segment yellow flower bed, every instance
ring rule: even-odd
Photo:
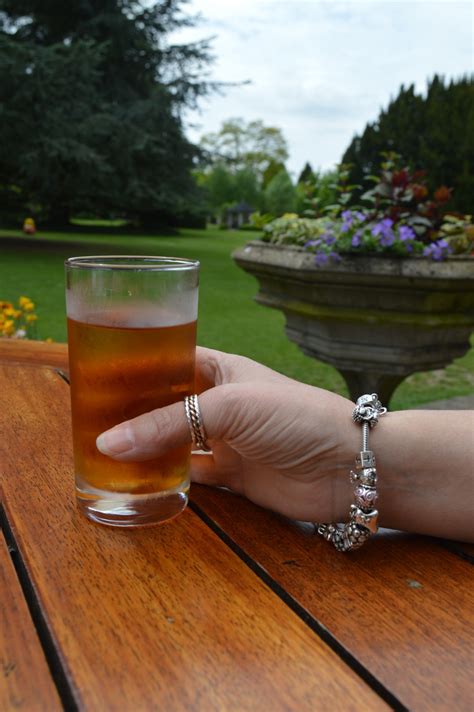
[[[26,338],[33,339],[37,338],[36,329],[36,323],[38,318],[35,312],[35,305],[29,297],[21,296],[18,300],[18,306],[11,302],[0,300],[0,336],[10,338]]]

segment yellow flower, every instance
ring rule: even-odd
[[[8,317],[11,317],[15,315],[15,310],[11,307],[8,307],[4,308],[4,315]]]
[[[53,343],[53,339],[50,337],[49,337],[45,339],[46,343]]]
[[[0,301],[0,307],[1,309],[12,308],[13,306],[14,305],[10,302],[4,301]]]
[[[28,314],[27,316],[26,314],[26,321],[29,323],[31,323],[37,320],[38,317],[36,315],[32,314]]]
[[[23,307],[24,311],[29,312],[33,311],[35,308],[35,304],[31,301],[29,301],[23,305]]]
[[[26,304],[30,303],[31,302],[30,298],[25,296],[21,296],[18,301],[20,307],[22,307]]]
[[[7,336],[13,334],[15,330],[15,325],[13,320],[7,320],[4,324],[2,329],[2,333]]]
[[[22,316],[22,311],[20,310],[15,310],[13,315],[16,320]]]

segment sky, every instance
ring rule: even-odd
[[[414,83],[418,91],[425,92],[427,78],[437,73],[451,79],[474,71],[474,2],[464,0],[189,0],[186,13],[200,13],[201,19],[197,27],[181,30],[171,39],[184,42],[214,36],[212,47],[216,59],[209,77],[219,81],[252,83],[227,88],[224,94],[203,101],[199,110],[187,114],[187,132],[192,141],[198,141],[202,134],[218,131],[223,121],[232,117],[243,117],[246,121],[261,119],[266,125],[279,127],[288,141],[290,155],[286,165],[295,179],[307,160],[315,168],[328,169],[338,163],[354,135],[363,131],[367,122],[376,120],[379,113],[398,92],[400,85]]]

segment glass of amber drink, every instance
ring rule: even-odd
[[[118,462],[100,453],[96,446],[96,439],[99,434],[126,420],[181,400],[194,392],[194,377],[199,265],[197,261],[166,257],[92,256],[66,259],[66,291],[73,439],[76,487],[78,505],[85,515],[96,522],[116,526],[142,526],[163,522],[179,514],[188,503],[190,444],[168,451],[164,456],[141,462]]]

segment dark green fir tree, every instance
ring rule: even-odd
[[[378,172],[384,151],[394,151],[402,156],[403,160],[413,168],[426,171],[428,188],[432,191],[443,185],[453,190],[452,197],[447,207],[451,210],[469,214],[474,213],[474,80],[472,76],[446,82],[442,77],[436,76],[428,83],[426,94],[417,94],[413,85],[401,88],[398,95],[380,115],[374,123],[368,124],[360,136],[355,136],[344,155],[342,161],[352,166],[349,181],[355,184],[364,184],[368,175]]]
[[[134,0],[0,0],[0,199],[4,215],[27,210],[51,225],[64,226],[73,214],[81,212],[99,216],[122,215],[148,227],[179,221],[197,209],[200,197],[191,172],[198,150],[184,136],[182,113],[213,87],[204,79],[211,54],[207,41],[176,46],[169,41],[169,33],[194,21],[183,13],[184,0],[161,0],[145,5]]]

